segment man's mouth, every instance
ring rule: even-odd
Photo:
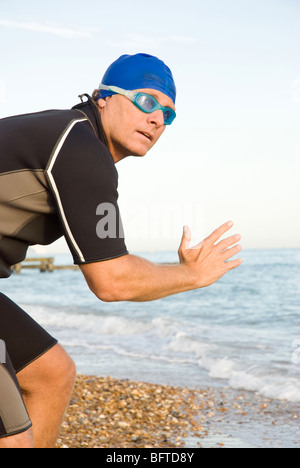
[[[153,138],[152,135],[146,132],[139,131],[139,133],[143,135],[151,141],[152,141]]]

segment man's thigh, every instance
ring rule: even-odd
[[[22,309],[5,295],[0,292],[0,340],[5,343],[7,353],[9,354],[13,367],[16,373],[20,371],[45,353],[55,345],[57,344],[57,341]]]

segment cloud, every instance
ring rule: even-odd
[[[298,104],[299,102],[300,104],[300,79],[297,79],[293,81],[292,86],[293,90],[292,99],[293,102]]]
[[[26,22],[22,22],[7,20],[0,19],[0,27],[4,27],[12,29],[20,29],[29,31],[34,32],[45,33],[63,37],[67,39],[84,38],[88,38],[92,37],[92,33],[97,30],[94,28],[67,28],[62,26],[50,24],[25,21]]]
[[[167,36],[163,37],[150,35],[131,33],[126,33],[124,37],[116,40],[107,39],[103,41],[106,46],[133,49],[139,48],[141,50],[152,49],[159,50],[163,44],[188,46],[196,42],[196,40],[193,36],[175,35]],[[85,38],[91,38],[95,33],[99,32],[100,29],[88,27],[73,27],[71,28],[56,24],[27,21],[16,21],[4,19],[0,19],[0,27],[14,29],[24,30],[36,33],[50,34],[68,39]]]

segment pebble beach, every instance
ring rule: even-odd
[[[193,389],[167,386],[92,376],[78,375],[74,391],[57,444],[57,448],[239,448],[300,448],[299,424],[300,420],[300,404],[270,399],[251,392],[241,392],[230,389]]]

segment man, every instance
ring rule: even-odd
[[[224,224],[196,247],[190,248],[191,231],[185,226],[179,251],[180,264],[171,266],[157,265],[128,253],[123,237],[117,201],[117,172],[114,164],[130,155],[142,157],[152,148],[175,117],[176,90],[171,70],[161,61],[149,54],[123,55],[109,67],[93,97],[69,110],[55,110],[8,118],[0,120],[0,278],[10,277],[12,265],[24,259],[29,245],[50,243],[64,235],[74,258],[74,263],[79,265],[90,288],[101,301],[149,301],[210,285],[230,270],[240,265],[242,260],[230,260],[240,249],[238,235],[219,241],[220,237],[232,227],[232,222]],[[72,391],[75,377],[74,363],[59,344],[28,315],[4,295],[0,293],[0,338],[6,347],[4,362],[0,362],[0,447],[53,447]],[[114,228],[107,226],[105,232],[99,230],[99,207],[113,207],[115,215]]]

